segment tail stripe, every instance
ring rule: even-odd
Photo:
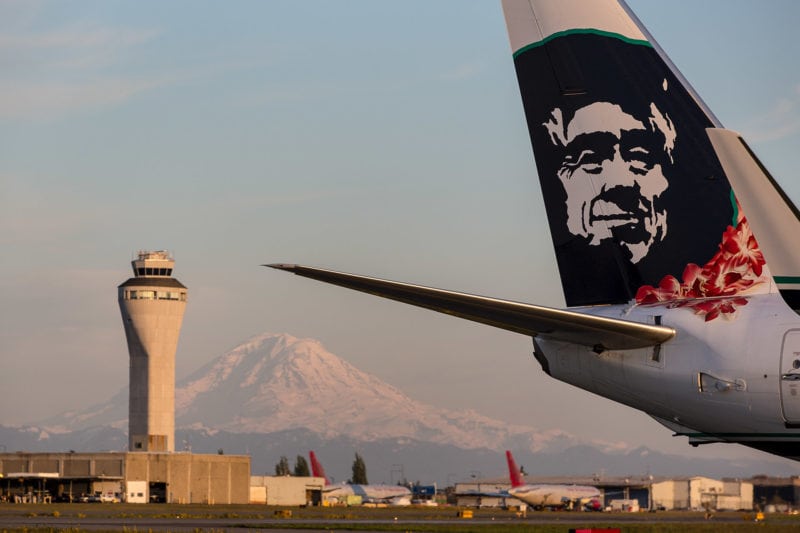
[[[743,213],[731,199],[731,186],[705,130],[716,123],[703,103],[621,0],[503,0],[513,57],[566,302],[569,307],[612,304],[676,302],[691,308],[691,300],[766,292],[762,264],[755,264],[742,282],[735,272],[710,279],[722,266],[719,251],[734,241],[748,241],[748,255],[759,256],[757,244],[750,245],[750,234]],[[726,305],[724,311],[700,314],[707,320],[736,309]],[[694,290],[700,272],[704,290]]]
[[[555,39],[570,35],[586,35],[590,34],[614,38],[625,42],[631,44],[649,47],[653,47],[651,43],[646,40],[630,38],[620,34],[606,31],[589,28],[583,29],[576,29],[561,31],[546,37],[540,41],[531,43],[519,49],[513,53],[513,59],[529,50],[542,46]]]

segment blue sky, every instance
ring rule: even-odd
[[[3,301],[0,331],[0,424],[23,423],[106,399],[127,383],[127,353],[114,288],[130,275],[129,262],[136,249],[169,249],[176,255],[176,277],[189,286],[190,296],[177,358],[180,377],[252,335],[268,331],[320,339],[331,351],[421,400],[445,407],[467,407],[507,421],[691,454],[756,454],[735,446],[695,451],[644,415],[547,378],[531,356],[531,339],[262,269],[262,262],[295,262],[554,306],[563,304],[499,1],[479,0],[200,2],[31,2],[0,0],[0,240],[0,289]],[[726,127],[741,131],[792,198],[800,200],[793,155],[800,147],[800,48],[794,34],[800,20],[800,4],[790,0],[762,2],[710,0],[706,2],[630,0],[631,6]]]

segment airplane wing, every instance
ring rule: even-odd
[[[596,349],[624,350],[652,346],[665,342],[676,335],[672,328],[598,316],[458,292],[292,264],[269,264],[264,266],[291,272],[298,275],[387,298],[534,337],[545,337],[586,346]]]

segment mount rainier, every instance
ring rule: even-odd
[[[326,350],[318,340],[295,338],[291,335],[266,333],[253,337],[202,367],[175,385],[176,428],[237,433],[270,433],[304,428],[326,439],[344,436],[363,442],[391,438],[405,438],[469,449],[487,448],[498,452],[510,448],[533,452],[557,450],[584,442],[560,430],[538,431],[532,427],[497,421],[470,410],[448,410],[434,407],[412,399],[398,389],[359,369]],[[78,412],[64,413],[37,424],[52,432],[77,431],[99,426],[127,427],[127,390],[123,390],[108,401]],[[592,443],[606,448],[606,443]]]
[[[756,473],[779,473],[785,470],[785,462],[771,459],[732,461],[675,456],[623,444],[583,440],[561,430],[544,430],[498,421],[471,410],[451,410],[434,407],[408,397],[402,391],[359,369],[326,350],[319,341],[265,333],[251,338],[176,383],[176,449],[188,449],[202,453],[249,453],[253,473],[269,473],[282,454],[290,458],[314,448],[327,463],[329,473],[339,480],[346,479],[355,449],[363,456],[372,472],[383,472],[383,479],[370,475],[372,481],[394,482],[402,478],[444,482],[482,474],[502,476],[506,473],[501,451],[511,448],[530,472],[539,475],[590,474],[601,470],[612,476],[645,473],[672,475],[747,476]],[[64,413],[25,427],[0,427],[0,441],[10,450],[48,451],[73,449],[83,451],[126,450],[128,390],[123,389],[108,401],[83,410]]]

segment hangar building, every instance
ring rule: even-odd
[[[646,476],[642,478],[628,477],[528,477],[525,483],[534,484],[551,484],[584,485],[597,487],[601,492],[604,507],[611,507],[614,500],[636,501],[641,510],[655,509],[678,510],[692,509],[697,510],[708,508],[714,510],[753,510],[753,483],[739,480],[725,480],[721,481],[705,477],[671,478]],[[511,486],[507,478],[495,478],[459,483],[454,487],[458,505],[483,507],[514,506],[522,503],[514,498],[476,496],[475,493],[497,493],[508,490]]]
[[[779,478],[761,475],[753,477],[751,481],[754,487],[754,502],[760,509],[765,509],[769,506],[774,506],[780,510],[785,510],[794,509],[800,507],[800,477],[796,476]]]
[[[292,506],[312,505],[316,506],[322,504],[322,495],[325,484],[325,478],[321,477],[286,476],[250,476],[250,503],[257,504]]]
[[[209,454],[137,452],[71,453],[17,453],[0,453],[0,494],[4,500],[34,502],[51,501],[78,501],[82,498],[92,501],[125,501],[136,503],[158,502],[224,504],[249,503],[250,457],[241,455],[217,455]]]

